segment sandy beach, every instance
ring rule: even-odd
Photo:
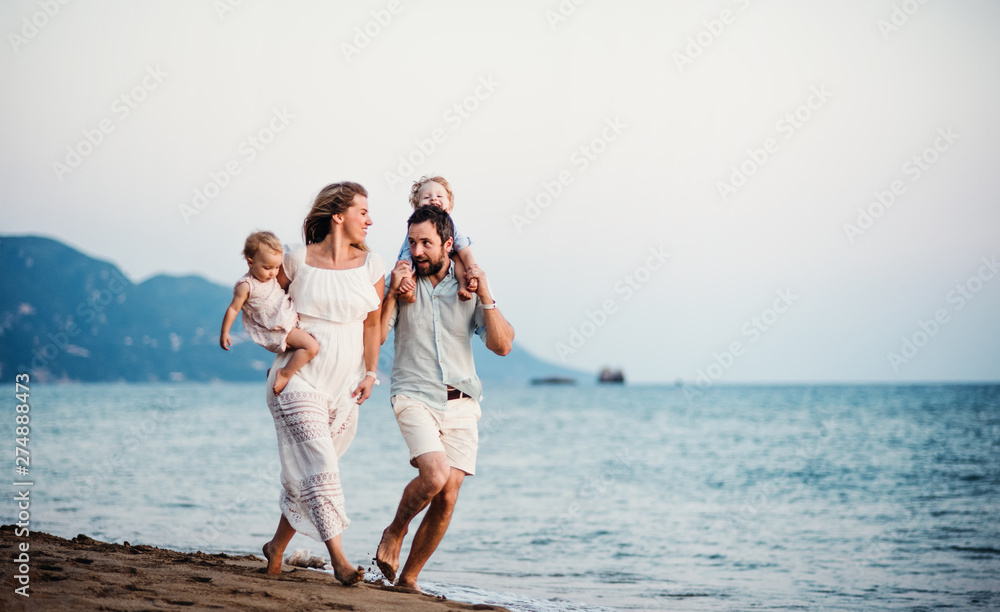
[[[3,610],[137,610],[160,609],[327,610],[441,612],[459,610],[506,610],[498,606],[461,603],[434,596],[409,592],[382,585],[366,583],[344,588],[329,574],[286,565],[281,576],[264,574],[264,559],[253,556],[234,556],[222,554],[187,553],[141,545],[104,543],[82,535],[69,540],[41,532],[32,532],[28,538],[15,537],[13,525],[0,526],[0,555],[5,559],[2,566]],[[21,586],[13,574],[18,570],[14,563],[21,542],[29,543],[29,598],[16,594],[15,589]]]

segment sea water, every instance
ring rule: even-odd
[[[420,576],[424,590],[460,601],[501,604],[515,610],[840,610],[957,608],[1000,609],[1000,386],[718,386],[702,390],[670,386],[503,386],[486,384],[477,475],[465,480],[448,534]],[[83,533],[100,540],[233,554],[257,554],[278,523],[278,467],[274,428],[264,400],[263,384],[31,385],[31,527],[65,537]],[[359,432],[340,465],[351,524],[342,538],[350,559],[367,567],[406,483],[415,475],[389,405],[386,389],[380,388],[361,408]],[[288,551],[305,547],[325,557],[323,545],[297,534]],[[13,416],[0,427],[10,448],[15,444]],[[0,514],[12,523],[16,505],[8,500]]]

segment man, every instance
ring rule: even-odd
[[[417,576],[446,533],[464,477],[474,474],[478,440],[477,422],[480,416],[481,384],[475,372],[471,344],[472,334],[481,336],[490,350],[501,356],[510,352],[515,331],[503,317],[490,293],[485,273],[476,266],[466,272],[479,282],[474,300],[458,300],[458,285],[449,256],[453,242],[454,227],[448,214],[434,206],[419,207],[408,220],[408,237],[417,284],[413,304],[397,300],[400,283],[412,271],[409,262],[399,261],[394,268],[382,307],[382,343],[391,328],[395,328],[394,361],[391,385],[391,400],[397,421],[409,449],[411,462],[420,472],[405,488],[393,522],[384,530],[374,561],[388,580],[396,580],[400,551],[411,519],[430,505],[414,537],[408,558],[395,584],[419,591]]]

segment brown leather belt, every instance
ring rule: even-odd
[[[457,389],[449,387],[447,389],[447,398],[449,401],[459,399],[472,397]]]

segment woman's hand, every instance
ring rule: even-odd
[[[367,374],[352,394],[352,398],[356,399],[356,404],[360,405],[371,396],[372,390],[375,383],[375,378]]]

